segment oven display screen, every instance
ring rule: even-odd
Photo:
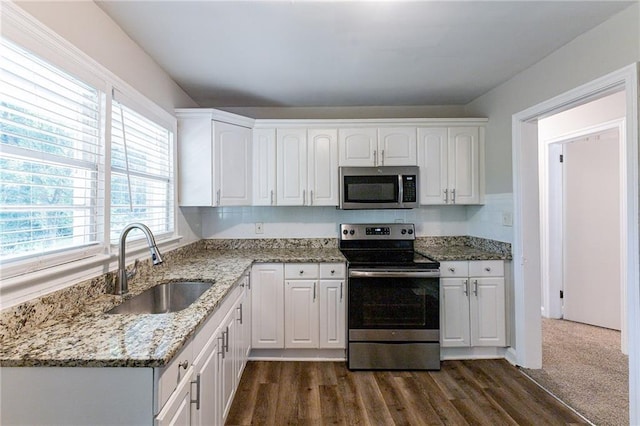
[[[365,233],[366,231],[366,235],[390,235],[390,228],[388,227],[367,227]]]

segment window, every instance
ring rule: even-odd
[[[120,232],[129,222],[144,222],[156,236],[173,231],[173,198],[172,135],[168,130],[114,100],[112,113],[111,176],[111,217],[110,238],[112,243],[117,243]]]
[[[0,72],[0,257],[5,278],[107,252],[111,243],[116,243],[121,230],[130,222],[143,222],[153,231],[157,240],[174,235],[174,177],[173,173],[175,120],[115,78],[105,77],[103,85],[97,88],[34,55],[2,37]],[[82,72],[94,70],[95,64],[89,64]],[[128,88],[122,93],[114,89],[116,85]]]
[[[96,205],[98,185],[98,168],[100,161],[100,125],[102,96],[100,92],[3,39],[1,48],[0,139],[0,260],[10,259],[98,243],[97,227],[100,214]]]

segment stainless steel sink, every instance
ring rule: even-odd
[[[148,289],[106,312],[108,314],[156,314],[176,312],[184,309],[188,307],[213,285],[213,283],[201,282],[193,282],[184,281],[180,282],[173,282],[161,284]]]

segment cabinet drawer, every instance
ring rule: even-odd
[[[160,369],[160,375],[158,383],[158,408],[161,409],[167,401],[178,385],[186,376],[186,373],[192,371],[191,367],[193,362],[193,347],[192,340],[190,340],[174,359],[166,366]]]
[[[469,262],[465,261],[446,261],[440,263],[440,271],[441,277],[469,277]]]
[[[285,279],[296,279],[298,278],[303,279],[314,278],[318,278],[319,272],[318,264],[314,263],[290,263],[285,265]]]
[[[320,279],[331,279],[333,278],[338,279],[343,279],[345,276],[345,272],[346,268],[344,263],[320,263]]]
[[[485,261],[469,261],[469,276],[473,277],[477,277],[504,276],[504,262],[501,260],[489,260]]]

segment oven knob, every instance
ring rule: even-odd
[[[411,229],[408,230],[409,235],[413,234],[413,230]]]
[[[345,229],[344,231],[343,229],[343,234],[346,235],[347,235],[349,231]]]
[[[402,229],[401,232],[402,236],[403,235],[407,233],[407,230],[406,229]]]
[[[350,236],[351,235],[354,235],[355,233],[355,232],[353,229],[349,231]]]

